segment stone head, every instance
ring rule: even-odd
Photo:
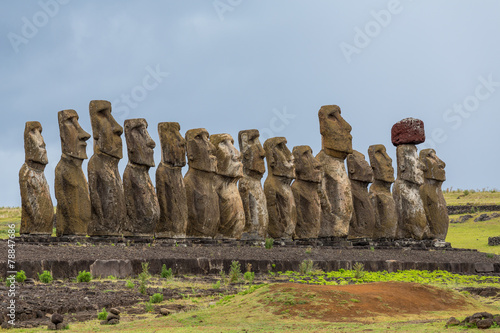
[[[320,108],[318,114],[320,125],[320,131],[322,138],[322,148],[328,155],[328,153],[336,155],[345,159],[348,154],[352,153],[352,135],[350,134],[352,127],[341,117],[341,109],[336,105],[327,105]]]
[[[129,160],[134,164],[143,165],[151,167],[155,167],[154,156],[154,149],[156,145],[152,138],[150,136],[147,130],[148,124],[146,120],[142,118],[136,119],[127,119],[124,124],[125,130],[125,135]]]
[[[294,159],[296,178],[300,180],[311,182],[320,183],[322,179],[322,172],[320,163],[313,155],[312,149],[308,146],[295,146],[292,152]]]
[[[373,172],[371,167],[367,161],[366,162],[365,156],[361,153],[353,149],[353,153],[347,156],[347,164],[349,179],[369,183],[373,182]]]
[[[24,134],[24,138],[25,158],[26,162],[31,161],[39,164],[46,165],[48,164],[48,160],[45,142],[42,136],[42,127],[39,121],[31,121],[30,122],[26,122]]]
[[[238,178],[243,176],[243,165],[241,161],[241,156],[238,150],[234,146],[234,141],[231,135],[227,134],[215,134],[210,136],[210,142],[214,145],[215,149],[215,155],[217,159],[217,174],[229,177]]]
[[[90,140],[90,134],[83,130],[78,121],[79,117],[76,111],[71,109],[58,111],[58,118],[61,142],[62,152],[64,154],[71,157],[82,160],[87,159],[86,149],[87,145],[86,141]]]
[[[417,153],[417,146],[410,144],[405,144],[397,146],[396,152],[397,150],[397,173],[398,179],[405,180],[412,183],[419,185],[423,184],[423,177],[422,166]]]
[[[434,149],[425,149],[420,151],[420,160],[422,164],[425,179],[431,179],[439,181],[446,181],[445,170],[446,164],[437,156]]]
[[[264,144],[264,150],[265,150],[268,167],[268,172],[275,176],[286,177],[284,178],[295,179],[295,173],[294,159],[292,154],[286,145],[287,141],[285,137],[274,137],[266,140]]]
[[[265,156],[265,152],[263,148],[259,139],[259,131],[255,129],[245,130],[239,132],[238,137],[239,145],[243,160],[243,165],[246,171],[252,171],[258,174],[263,175],[265,172],[265,164],[264,160]]]
[[[386,182],[392,183],[395,181],[394,176],[394,169],[392,165],[392,160],[387,154],[385,146],[381,144],[376,145],[369,146],[368,153],[370,162],[374,175],[374,179]]]
[[[170,165],[176,167],[182,167],[186,165],[186,141],[180,133],[180,127],[179,123],[175,122],[163,122],[158,124],[158,131],[161,145],[162,149],[162,162]]]
[[[217,172],[217,159],[215,155],[215,148],[209,140],[209,134],[207,130],[203,128],[193,129],[187,131],[185,135],[186,142],[188,163],[191,168],[211,172]]]
[[[90,116],[94,142],[94,152],[98,152],[106,154],[119,159],[123,158],[122,143],[121,135],[123,134],[123,128],[116,121],[111,114],[111,103],[103,100],[92,100],[89,106]]]

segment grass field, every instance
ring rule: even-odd
[[[500,205],[500,191],[493,190],[487,191],[465,190],[457,190],[455,191],[448,191],[444,192],[445,199],[448,205],[465,205],[469,204],[474,205]]]

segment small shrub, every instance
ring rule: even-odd
[[[108,313],[104,307],[100,313],[98,313],[98,319],[101,320],[106,320],[108,315]]]
[[[139,275],[139,281],[140,279],[139,288],[139,292],[143,294],[146,294],[146,290],[147,290],[146,286],[146,282],[149,277],[150,277],[149,270],[149,263],[145,262],[146,263],[141,263],[142,268],[142,272]]]
[[[45,270],[42,274],[37,273],[40,281],[43,283],[50,283],[53,279],[52,275],[51,275],[50,271]]]
[[[117,280],[118,278],[112,275],[111,275],[107,277],[107,279],[112,280]]]
[[[22,270],[21,270],[17,272],[15,278],[16,282],[22,283],[23,282],[26,280],[26,276],[24,271]]]
[[[159,303],[163,301],[163,294],[159,293],[155,293],[154,295],[150,297],[150,303]]]
[[[240,279],[241,274],[241,270],[239,261],[232,261],[229,273],[229,278],[230,282],[238,282]]]
[[[161,274],[160,274],[162,278],[171,279],[173,276],[172,268],[167,269],[165,264],[163,264],[161,272]]]
[[[143,262],[142,264],[141,262],[142,271],[141,275],[142,274],[146,276],[146,278],[149,278],[150,277],[149,268],[149,263],[147,262]]]
[[[131,289],[133,289],[135,285],[134,284],[131,280],[127,280],[126,283],[126,288]]]
[[[266,238],[265,241],[265,248],[267,249],[271,249],[273,248],[274,240],[273,238]]]
[[[353,265],[354,273],[354,277],[358,279],[364,277],[365,273],[366,273],[364,269],[364,264],[357,262]]]
[[[146,302],[145,305],[145,311],[148,312],[153,312],[154,310],[154,305],[150,302]]]
[[[301,262],[299,266],[299,270],[301,274],[306,274],[310,273],[313,269],[313,261],[309,259]]]
[[[464,196],[466,196],[470,194],[469,190],[464,190],[463,193]]]
[[[145,294],[146,294],[146,289],[147,291],[146,284],[145,280],[140,280],[139,287],[138,289],[140,293]]]
[[[311,246],[310,248],[309,246],[307,249],[306,247],[305,253],[307,254],[311,254],[312,250]]]
[[[77,278],[77,282],[89,282],[92,280],[92,276],[91,273],[85,270],[83,271],[79,271]]]
[[[255,277],[255,273],[253,272],[248,272],[248,271],[244,273],[244,277],[245,281],[247,281],[249,283],[253,283]]]
[[[221,281],[219,280],[214,284],[213,283],[212,288],[215,289],[220,289],[221,283]]]

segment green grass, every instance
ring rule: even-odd
[[[484,191],[466,190],[469,193],[465,196],[464,191],[461,190],[454,191],[444,192],[444,196],[447,203],[447,205],[465,205],[469,204],[474,205],[500,205],[500,191],[493,190],[489,191],[485,190]]]
[[[477,249],[478,251],[500,255],[500,246],[488,246],[488,237],[500,236],[500,218],[497,218],[482,222],[474,222],[474,218],[480,214],[474,214],[475,217],[464,223],[450,223],[446,241],[451,243],[452,247],[457,248]],[[449,218],[456,218],[461,215],[453,215]]]

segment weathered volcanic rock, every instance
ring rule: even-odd
[[[407,118],[400,121],[393,126],[391,130],[391,139],[394,146],[397,146],[403,144],[419,144],[425,142],[425,137],[424,124],[422,120],[411,118]]]

